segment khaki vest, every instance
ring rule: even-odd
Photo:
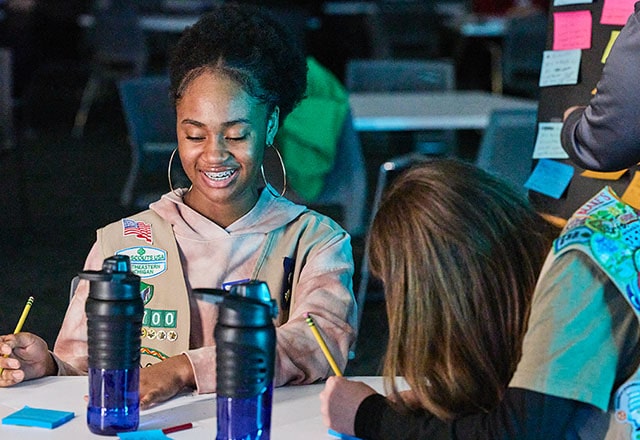
[[[563,232],[554,243],[554,258],[572,250],[578,250],[589,256],[604,272],[611,280],[640,320],[640,215],[635,209],[621,201],[609,187],[605,187],[578,210],[574,214],[569,220]],[[615,397],[615,409],[606,439],[637,439],[636,435],[640,433],[640,367],[628,381],[618,388]]]
[[[129,255],[133,272],[141,277],[141,293],[145,306],[141,339],[141,366],[146,366],[183,352],[189,349],[190,319],[189,301],[179,254],[171,227],[154,212],[148,210],[131,218],[123,219],[97,231],[104,259],[114,254]]]
[[[103,258],[118,254],[129,255],[132,265],[132,271],[141,277],[141,292],[145,305],[142,334],[141,365],[146,366],[189,350],[190,320],[189,299],[179,252],[171,225],[153,211],[148,210],[108,225],[98,231]],[[303,213],[293,228],[290,223],[268,234],[250,279],[267,282],[272,298],[278,303],[279,313],[274,324],[280,325],[288,320],[290,306],[295,300],[295,288],[312,242],[321,236],[314,233],[314,217]]]

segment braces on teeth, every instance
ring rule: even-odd
[[[234,170],[226,170],[228,171],[218,172],[205,172],[205,175],[209,178],[213,180],[223,180],[231,176],[234,172]]]

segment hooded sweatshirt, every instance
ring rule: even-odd
[[[353,260],[350,237],[337,223],[325,216],[263,190],[256,205],[245,215],[226,228],[221,227],[184,204],[182,198],[186,191],[182,189],[165,195],[150,205],[150,210],[119,221],[98,230],[97,238],[85,262],[85,270],[100,270],[104,259],[123,250],[117,242],[137,239],[124,234],[124,224],[148,225],[153,233],[162,229],[158,222],[169,225],[175,239],[188,299],[189,319],[188,347],[184,351],[168,352],[169,356],[184,352],[192,363],[198,393],[214,392],[216,388],[214,330],[217,319],[217,307],[213,300],[193,292],[194,288],[223,288],[236,282],[253,279],[267,282],[271,295],[278,303],[275,385],[310,383],[329,376],[331,369],[305,320],[306,313],[312,314],[340,368],[345,368],[349,348],[355,339],[357,315],[352,288]],[[88,282],[81,280],[67,311],[53,351],[60,374],[85,374],[87,370],[87,334],[85,306],[89,288]],[[155,287],[156,304],[162,304],[162,296],[178,295],[177,290],[164,288],[159,281]],[[148,335],[143,324],[142,346]],[[146,224],[149,218],[159,220]]]

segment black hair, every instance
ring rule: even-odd
[[[223,3],[201,17],[197,23],[185,30],[172,52],[169,63],[170,86],[173,99],[179,101],[186,87],[203,71],[209,69],[222,73],[237,81],[252,96],[267,104],[271,110],[278,105],[280,112],[280,123],[288,115],[304,96],[307,80],[307,65],[302,43],[296,40],[284,25],[266,9],[255,5],[230,3]]]

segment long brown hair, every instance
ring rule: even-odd
[[[398,176],[385,195],[373,222],[369,237],[371,271],[384,283],[389,323],[389,337],[384,369],[388,387],[398,398],[398,392],[391,378],[401,376],[405,378],[421,406],[442,419],[450,419],[469,412],[489,411],[499,402],[520,358],[522,340],[526,330],[531,298],[538,274],[557,230],[540,217],[524,198],[502,181],[470,164],[454,160],[438,160],[420,165]]]

